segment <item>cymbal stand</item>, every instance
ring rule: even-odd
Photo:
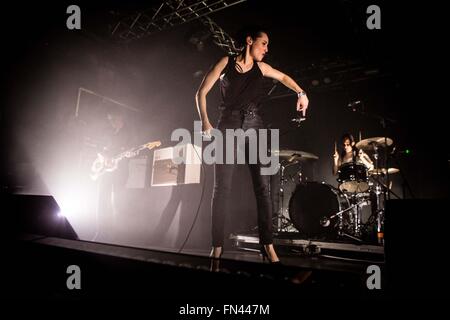
[[[382,208],[381,205],[381,194],[384,193],[385,195],[385,192],[381,192],[378,188],[380,187],[377,184],[376,189],[377,209],[377,240],[379,245],[384,245],[384,204]]]
[[[367,113],[363,110],[358,110],[354,107],[351,111],[356,111],[362,115],[375,119],[379,121],[383,129],[384,133],[385,161],[386,179],[386,183],[387,187],[384,191],[378,190],[377,199],[378,212],[377,217],[377,227],[378,243],[382,245],[384,244],[383,224],[384,220],[384,209],[379,204],[379,199],[382,194],[385,201],[391,198],[390,197],[391,191],[389,187],[389,181],[390,179],[388,169],[388,154],[387,149],[388,145],[387,140],[387,132],[388,122],[392,124],[396,123],[397,121],[384,116],[382,116],[372,113]],[[379,171],[378,160],[378,146],[374,143],[375,158],[376,162],[376,166],[375,170]],[[376,186],[379,187],[379,185]]]
[[[389,190],[392,188],[388,188],[388,186],[377,177],[374,175],[372,175],[371,178],[375,183],[376,187],[380,187],[380,191],[381,190],[385,190],[382,192],[383,194],[389,192],[398,199],[402,199],[402,197],[401,197],[392,190]],[[382,186],[382,189],[381,188]]]
[[[376,205],[377,211],[377,238],[378,244],[383,245],[384,243],[384,206],[385,205],[381,206],[381,197],[383,197],[386,202],[386,189],[381,187],[384,187],[384,185],[378,178],[374,178],[375,182]],[[378,147],[375,143],[373,146],[374,148],[375,168],[376,172],[383,172],[379,170],[379,166],[378,160],[379,158]]]
[[[373,119],[377,119],[383,129],[384,133],[385,161],[386,179],[387,183],[385,184],[389,185],[389,181],[390,179],[388,169],[388,143],[387,134],[388,124],[393,124],[397,123],[397,120],[384,116],[379,115],[374,113],[369,113],[364,111],[364,108],[358,109],[354,106],[358,105],[352,105],[352,111]],[[385,200],[390,199],[390,189],[388,189],[388,192],[384,194]],[[376,156],[378,157],[377,148],[379,147],[374,143],[374,148]],[[378,161],[375,168],[378,170]],[[359,102],[358,104],[360,104],[364,107],[364,105]],[[378,160],[378,158],[375,159]]]

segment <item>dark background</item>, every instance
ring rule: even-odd
[[[402,174],[394,176],[394,191],[401,196],[421,198],[448,198],[448,181],[449,155],[446,113],[446,58],[443,48],[445,40],[443,8],[433,3],[419,6],[406,2],[325,1],[248,1],[210,15],[213,20],[232,36],[244,25],[259,24],[267,29],[270,38],[268,64],[294,77],[308,93],[310,104],[307,120],[297,129],[290,120],[295,116],[295,97],[278,85],[264,105],[264,117],[271,128],[281,128],[280,148],[311,152],[319,156],[319,161],[304,169],[311,173],[309,179],[336,185],[331,169],[334,142],[346,131],[366,138],[385,134],[393,139],[398,151],[411,150],[409,155],[399,152],[392,166],[400,168]],[[77,182],[73,175],[80,163],[89,161],[83,139],[92,133],[93,125],[106,126],[101,109],[95,109],[96,102],[84,97],[83,106],[94,105],[83,114],[88,126],[81,125],[74,118],[78,87],[86,88],[141,110],[129,113],[140,143],[161,139],[165,146],[173,145],[169,136],[175,128],[193,129],[193,121],[198,119],[193,98],[204,74],[224,53],[214,44],[206,29],[196,20],[124,45],[109,35],[113,27],[124,16],[152,6],[148,1],[126,2],[104,1],[93,4],[88,2],[43,4],[17,2],[3,5],[2,90],[1,122],[2,164],[1,179],[3,192],[57,194],[57,190],[70,190]],[[128,222],[119,242],[139,246],[158,245],[178,249],[186,236],[200,205],[199,215],[188,245],[195,247],[209,246],[209,211],[213,173],[207,166],[202,184],[171,187],[149,187],[129,191],[130,212],[123,219]],[[235,184],[235,207],[229,215],[229,231],[247,230],[256,224],[255,205],[247,170],[240,168],[238,172],[244,182]],[[381,7],[381,30],[367,30],[366,25],[366,7],[375,3]],[[81,7],[81,31],[66,29],[66,9],[72,3]],[[91,239],[93,215],[84,213],[83,219],[74,220],[75,230],[85,239]],[[346,104],[354,100],[362,100],[365,113],[393,119],[384,130],[378,118],[351,112]],[[207,95],[210,118],[216,121],[219,96],[217,86]],[[349,67],[337,68],[336,62],[354,63],[364,71],[377,70],[377,74],[361,79],[358,72],[349,72]],[[202,51],[189,40],[195,36],[204,38]],[[95,199],[95,185],[85,188],[92,191],[89,196]],[[154,238],[155,230],[165,235],[165,239]],[[324,84],[324,77],[330,77],[330,84]],[[312,85],[312,80],[319,80],[319,86]],[[409,185],[412,193],[401,187]]]

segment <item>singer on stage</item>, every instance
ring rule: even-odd
[[[220,107],[221,112],[217,128],[223,132],[227,129],[234,129],[241,128],[245,130],[252,128],[257,130],[265,127],[259,113],[261,107],[263,76],[277,80],[295,92],[298,97],[296,105],[297,110],[305,116],[308,105],[308,99],[304,90],[289,76],[273,68],[262,61],[268,52],[269,38],[267,33],[260,28],[252,27],[244,31],[238,40],[242,46],[242,51],[234,56],[226,56],[220,59],[205,76],[196,94],[196,104],[202,123],[202,129],[204,133],[209,135],[213,127],[208,119],[206,96],[216,82],[220,77],[220,88],[222,101]],[[220,258],[223,252],[224,234],[224,224],[230,198],[234,165],[228,164],[215,164],[215,175],[214,190],[212,198],[212,246],[211,257]],[[261,254],[273,263],[280,262],[273,246],[272,231],[272,204],[270,194],[270,176],[261,174],[261,163],[249,165],[255,194],[257,199],[258,225],[261,249]]]

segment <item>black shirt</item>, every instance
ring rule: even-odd
[[[122,152],[127,150],[133,147],[133,136],[132,132],[128,126],[124,125],[119,131],[115,132],[111,130],[107,133],[106,142],[107,140],[104,150],[104,154],[110,157],[116,156]]]
[[[236,56],[230,56],[227,64],[220,77],[220,89],[222,98],[221,109],[224,110],[240,110],[246,108],[253,104],[253,108],[258,107],[263,96],[262,94],[263,82],[263,75],[256,61],[254,61],[252,68],[248,71],[244,73],[240,73],[236,68]]]

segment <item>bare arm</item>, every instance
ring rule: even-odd
[[[337,175],[338,171],[339,168],[341,164],[341,160],[336,150],[333,156],[333,166],[332,171],[333,175]]]
[[[258,64],[263,74],[263,76],[271,78],[280,81],[284,85],[297,93],[304,92],[304,91],[292,78],[280,71],[263,62],[259,62]],[[306,95],[302,95],[304,96],[299,97],[297,101],[297,111],[302,111],[304,116],[308,107],[309,101]]]
[[[359,150],[359,158],[362,163],[370,170],[374,169],[373,161],[371,159],[363,150]]]
[[[197,92],[195,97],[197,110],[199,114],[200,118],[202,122],[202,131],[209,131],[212,127],[209,121],[207,110],[206,97],[208,93],[219,78],[222,71],[225,67],[228,62],[228,57],[222,57],[219,61],[205,76]]]
[[[341,160],[339,156],[339,154],[337,150],[337,144],[335,140],[334,145],[333,163],[333,166],[332,171],[333,175],[337,175],[338,169],[340,165]]]

